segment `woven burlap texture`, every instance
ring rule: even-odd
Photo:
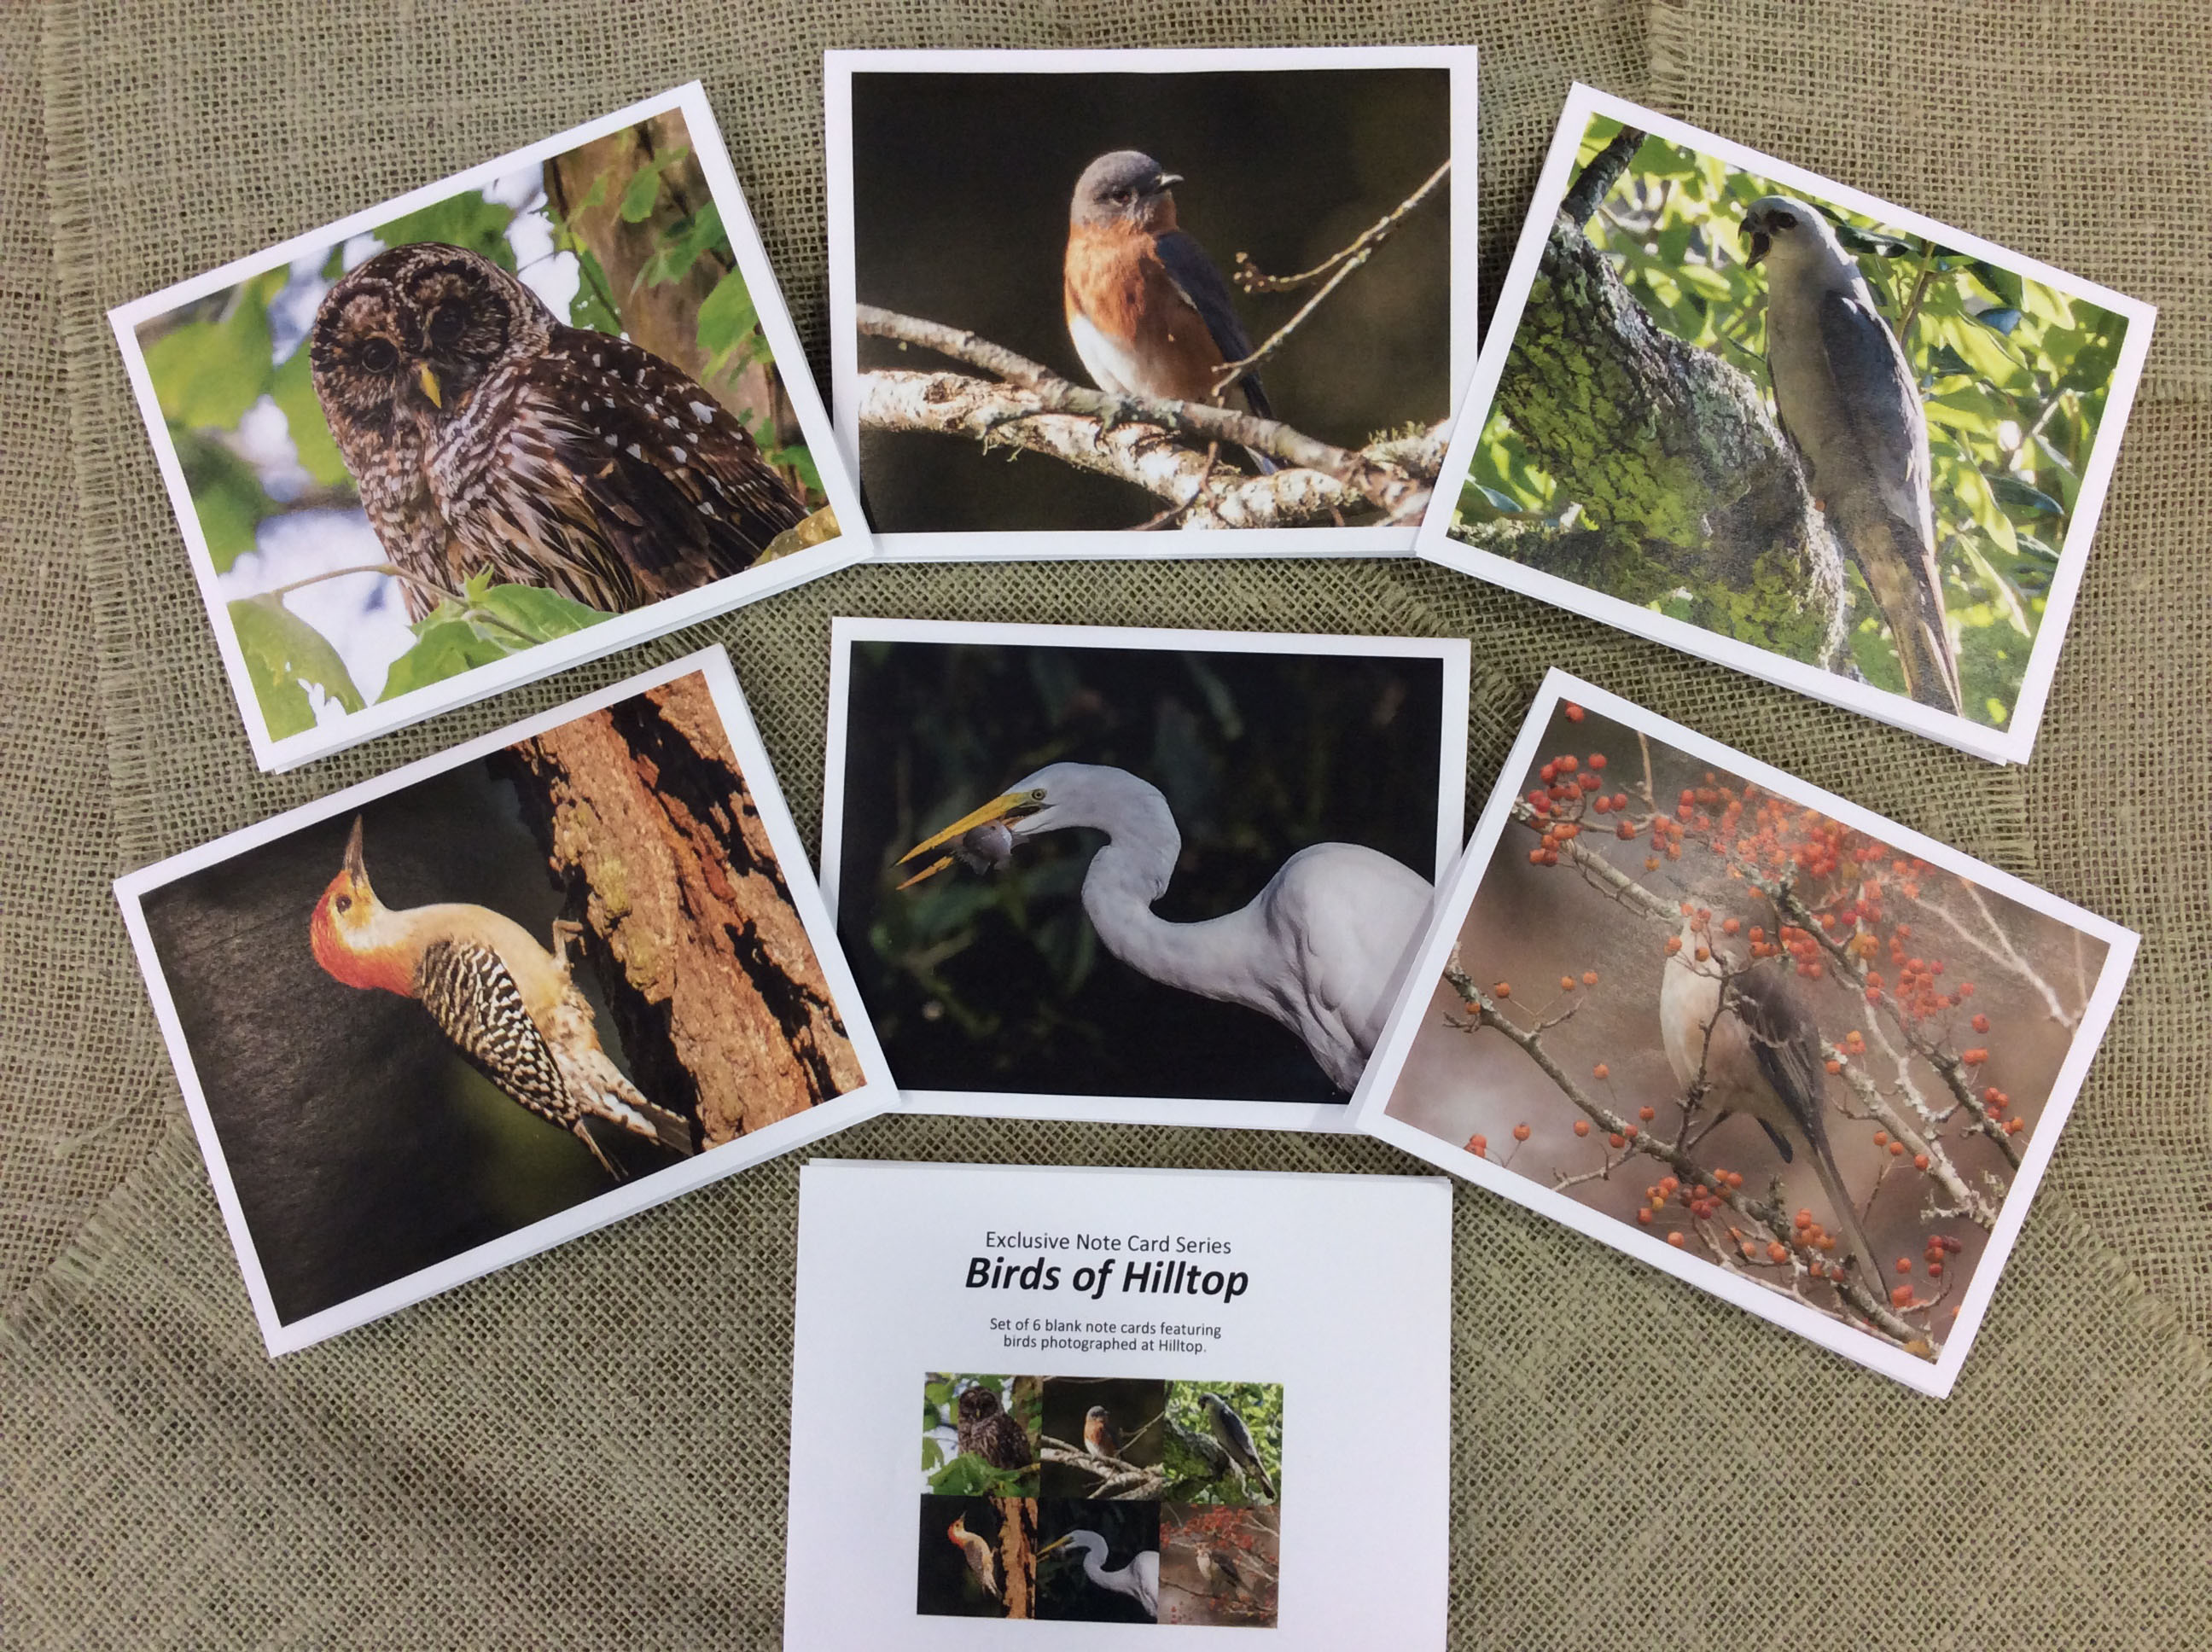
[[[2212,1296],[2196,1264],[2212,1195],[2205,1099],[2209,832],[2200,686],[2212,672],[2212,412],[2191,329],[2212,327],[2200,179],[2174,157],[2204,125],[2179,60],[2186,9],[1930,15],[1906,7],[1191,3],[590,7],[571,3],[234,11],[85,1],[48,8],[43,68],[59,314],[0,341],[11,417],[3,588],[41,604],[9,617],[11,750],[9,939],[59,980],[10,975],[1,1255],[27,1273],[62,1246],[62,1224],[15,1230],[37,1189],[16,1150],[107,1127],[75,1185],[125,1179],[9,1315],[1,1358],[0,1635],[23,1644],[773,1644],[778,1636],[796,1160],[779,1162],[297,1357],[266,1362],[174,1092],[150,1156],[148,1104],[117,1079],[162,1064],[98,874],[168,853],[711,640],[727,642],[804,831],[817,825],[828,619],[834,612],[1470,635],[1478,660],[1469,780],[1481,796],[1541,671],[1555,661],[2145,930],[2144,961],[1958,1392],[1936,1406],[1502,1202],[1462,1188],[1455,1198],[1453,1638],[1455,1646],[2166,1647],[2212,1641],[2212,1408],[2203,1351]],[[1419,564],[1297,563],[852,570],[696,631],[284,778],[254,774],[101,315],[106,307],[684,78],[704,79],[817,365],[824,335],[818,52],[824,46],[1323,43],[1472,39],[1482,46],[1484,289],[1492,297],[1569,78],[1641,97],[2165,304],[2147,405],[2132,432],[2034,768],[2002,771]],[[892,1118],[825,1143],[827,1154],[1376,1171],[1417,1168],[1373,1144],[1294,1137]],[[7,251],[38,262],[36,188],[11,181],[28,209]],[[17,477],[17,445],[76,487],[39,489]],[[9,125],[7,160],[29,165],[39,137]],[[72,570],[76,598],[33,582],[41,565]]]

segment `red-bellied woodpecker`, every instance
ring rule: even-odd
[[[947,1529],[948,1537],[961,1549],[969,1570],[984,1591],[994,1599],[1000,1595],[996,1562],[991,1546],[984,1538],[965,1529],[963,1515],[957,1519]]]
[[[566,942],[581,930],[574,921],[556,921],[550,953],[515,921],[491,909],[465,903],[441,903],[396,910],[382,905],[369,884],[363,860],[362,822],[357,817],[347,843],[343,869],[321,895],[309,922],[314,958],[329,975],[350,987],[387,991],[420,1002],[443,1033],[508,1096],[536,1114],[577,1134],[611,1176],[623,1176],[591,1134],[586,1119],[600,1119],[681,1154],[694,1151],[688,1121],[646,1100],[604,1051],[596,1033],[592,1011],[571,979]]]

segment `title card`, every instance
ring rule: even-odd
[[[1023,1630],[980,1632],[1041,1648],[1127,1647],[1132,1629],[1266,1629],[1268,1648],[1442,1647],[1447,1601],[1450,1193],[1443,1179],[816,1161],[802,1171],[785,1635],[791,1646],[972,1647],[978,1619],[1021,1621]],[[1378,1475],[1388,1479],[1389,1520],[1372,1517]]]

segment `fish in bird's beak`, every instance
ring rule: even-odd
[[[948,843],[957,844],[898,885],[902,890],[941,872],[966,851],[991,864],[1001,863],[1011,851],[1012,833],[1006,823],[1034,813],[1043,805],[1044,793],[1042,788],[1002,794],[908,850],[896,864],[903,865]],[[971,846],[957,842],[980,829],[997,826],[1005,835],[988,835]]]
[[[438,380],[428,364],[424,363],[418,367],[418,383],[424,394],[434,408],[442,409],[441,391]]]

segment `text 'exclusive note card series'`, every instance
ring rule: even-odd
[[[1450,1195],[1442,1179],[813,1161],[801,1173],[786,1616],[787,1643],[798,1647],[969,1648],[983,1634],[1043,1648],[1108,1647],[1209,1627],[1266,1630],[1272,1647],[1442,1647],[1447,1584]],[[1375,1518],[1379,1474],[1391,1518]]]

